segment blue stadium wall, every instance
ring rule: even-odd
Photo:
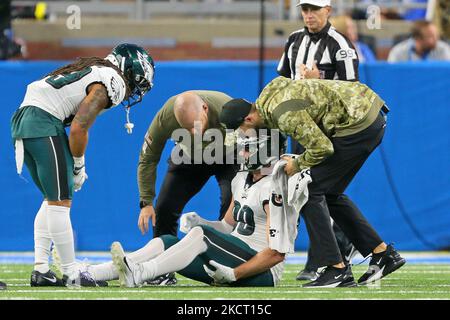
[[[387,131],[381,148],[375,151],[349,187],[348,192],[385,241],[395,243],[398,248],[405,250],[436,250],[450,247],[450,64],[396,64],[376,63],[361,66],[360,79],[380,94],[390,107]],[[81,191],[75,194],[71,215],[75,233],[77,250],[107,250],[112,241],[121,240],[127,250],[134,250],[145,244],[153,235],[141,235],[137,227],[139,209],[136,171],[138,156],[146,130],[156,112],[169,97],[185,90],[206,89],[223,91],[234,97],[256,98],[258,89],[258,64],[254,62],[162,62],[157,65],[154,89],[147,95],[141,105],[133,107],[131,117],[135,125],[134,134],[128,135],[124,129],[125,111],[121,106],[99,117],[90,132],[90,139],[86,155],[89,178]],[[26,169],[22,179],[16,174],[13,147],[11,142],[9,123],[11,116],[22,100],[27,84],[59,66],[62,62],[2,62],[0,66],[0,81],[1,85],[0,132],[1,153],[0,164],[0,251],[33,251],[33,219],[42,199]],[[201,192],[189,202],[184,211],[195,211],[213,220],[218,214],[219,192],[213,177]],[[158,170],[157,187],[161,185],[167,165],[171,143],[165,149]],[[307,248],[307,233],[302,222],[296,245],[298,251]],[[265,65],[265,83],[275,76],[276,61]]]

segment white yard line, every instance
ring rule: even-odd
[[[236,295],[241,294],[262,294],[260,293],[269,294],[329,294],[385,294],[389,293],[396,294],[422,294],[427,293],[427,291],[419,290],[395,290],[369,289],[362,291],[357,289],[353,290],[344,290],[340,289],[330,290],[325,289],[323,290],[311,290],[304,288],[301,290],[282,290],[278,291],[274,290],[242,290],[232,291],[228,289],[224,290],[143,290],[139,289],[133,290],[96,290],[98,289],[90,290],[67,289],[57,290],[36,290],[32,289],[28,290],[14,290],[1,292],[0,297],[9,293],[31,293],[35,294],[44,293],[72,293],[76,294],[83,293],[107,293],[113,296],[116,294],[135,293],[158,294],[197,293],[208,294],[212,293],[219,294],[232,294]],[[432,291],[433,294],[446,294],[450,296],[450,291],[446,290],[447,291]]]

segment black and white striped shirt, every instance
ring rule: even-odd
[[[320,78],[325,79],[345,80],[354,81],[358,81],[358,66],[359,62],[357,54],[353,45],[345,36],[340,33],[328,22],[326,26],[318,33],[310,33],[306,27],[302,29],[294,32],[288,38],[283,55],[280,60],[277,70],[278,73],[282,76],[294,79],[300,79],[300,65],[305,64],[310,70],[316,60],[320,74]]]

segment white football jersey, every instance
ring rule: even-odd
[[[267,216],[264,210],[264,205],[269,203],[271,195],[271,179],[269,175],[252,184],[252,180],[247,180],[249,176],[247,172],[238,172],[233,180],[231,184],[234,201],[234,208],[233,212],[234,218],[237,223],[231,234],[243,241],[253,249],[258,252],[269,247],[267,231]],[[284,266],[284,262],[270,268],[276,285],[280,281]]]
[[[71,122],[78,110],[81,102],[86,96],[88,86],[93,83],[101,83],[106,87],[108,95],[111,101],[113,106],[120,104],[125,97],[126,91],[126,86],[122,77],[113,68],[100,66],[93,66],[80,71],[74,72],[67,74],[48,77],[34,82],[28,85],[25,97],[20,107],[29,106],[33,106],[41,108],[62,121],[67,125]]]

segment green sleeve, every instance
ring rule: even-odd
[[[288,111],[280,115],[277,119],[279,129],[299,142],[306,150],[296,160],[297,171],[312,167],[319,164],[326,158],[333,154],[334,151],[332,143],[330,140],[322,131],[313,120],[306,110],[302,109],[297,111]]]
[[[167,123],[164,118],[164,109],[161,109],[156,115],[146,133],[140,153],[138,167],[137,171],[140,200],[150,204],[152,203],[155,196],[155,185],[157,173],[156,171],[162,152],[167,141],[170,137],[172,130],[167,127]]]

